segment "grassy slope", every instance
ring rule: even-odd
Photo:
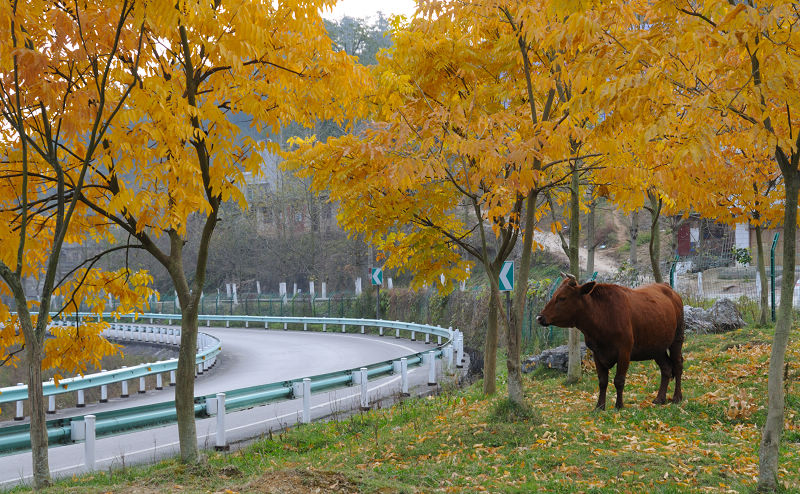
[[[502,398],[482,398],[479,385],[433,398],[408,400],[391,409],[367,412],[343,420],[301,427],[233,453],[211,453],[205,466],[188,468],[174,461],[64,481],[48,492],[119,492],[128,493],[173,492],[474,492],[484,490],[491,492],[739,492],[753,490],[758,469],[759,426],[765,418],[766,373],[771,335],[765,330],[745,329],[723,335],[689,336],[686,354],[684,401],[680,406],[652,406],[659,375],[654,362],[632,363],[625,394],[626,408],[621,411],[592,412],[596,396],[596,380],[592,371],[576,386],[564,387],[562,376],[546,371],[525,379],[532,410],[525,418],[509,420]],[[787,410],[786,427],[781,454],[781,483],[788,492],[799,492],[800,476],[800,332],[794,331],[788,357]]]

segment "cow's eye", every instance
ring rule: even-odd
[[[558,298],[557,296],[557,301],[559,301],[560,302],[565,300],[567,298],[564,296],[559,296]]]

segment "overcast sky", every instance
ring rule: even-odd
[[[370,18],[375,16],[379,10],[387,17],[395,14],[410,17],[414,10],[415,6],[415,0],[339,0],[332,11],[323,11],[323,17],[331,19],[339,19],[346,15],[352,17],[361,18],[365,17]]]

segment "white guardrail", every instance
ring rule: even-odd
[[[224,422],[226,403],[229,410],[251,407],[277,399],[303,398],[303,423],[310,420],[308,396],[314,391],[342,385],[360,385],[362,406],[368,405],[367,380],[373,376],[394,373],[401,373],[401,393],[408,393],[407,366],[428,364],[430,385],[436,383],[436,358],[442,358],[446,368],[461,367],[464,361],[463,334],[456,330],[421,324],[373,319],[359,319],[341,318],[201,315],[198,320],[210,326],[212,321],[222,323],[228,328],[231,323],[258,324],[269,330],[271,325],[278,325],[275,329],[308,331],[316,325],[323,331],[340,327],[343,334],[349,328],[358,328],[362,335],[367,327],[377,328],[379,336],[384,336],[386,330],[393,330],[397,338],[406,336],[415,341],[418,334],[423,335],[426,343],[433,343],[432,338],[436,338],[436,350],[416,353],[391,361],[377,363],[357,369],[348,369],[317,376],[307,376],[288,381],[260,385],[197,398],[195,408],[198,418],[217,414],[218,428],[217,447],[225,447]],[[174,401],[157,404],[48,421],[48,435],[52,444],[84,440],[88,448],[93,446],[95,434],[112,434],[126,429],[151,427],[175,420]],[[55,413],[55,394],[77,392],[77,407],[85,405],[84,390],[100,387],[100,401],[108,400],[108,385],[120,382],[122,398],[127,396],[128,380],[139,378],[140,390],[145,390],[145,377],[156,375],[156,389],[163,387],[162,374],[170,372],[170,385],[175,383],[177,358],[60,380],[58,387],[51,381],[44,383],[44,395],[49,397],[48,413]],[[166,321],[170,324],[181,316],[177,314],[143,314],[136,318],[130,315],[131,323],[111,322],[106,332],[107,338],[118,341],[132,341],[163,345],[180,345],[180,329],[158,326],[156,322]],[[196,376],[212,368],[222,348],[220,340],[201,331],[198,335],[197,365]],[[0,428],[0,453],[29,448],[29,424]],[[23,403],[27,398],[27,386],[19,385],[0,389],[0,403],[16,402],[17,412],[15,418],[22,419]],[[93,314],[78,313],[78,318],[97,317]],[[67,325],[68,321],[58,320],[53,325]],[[152,325],[136,323],[148,319]]]

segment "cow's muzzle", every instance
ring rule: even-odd
[[[539,324],[543,326],[547,326],[549,325],[546,320],[544,316],[541,314],[540,314],[536,316],[536,320]]]

